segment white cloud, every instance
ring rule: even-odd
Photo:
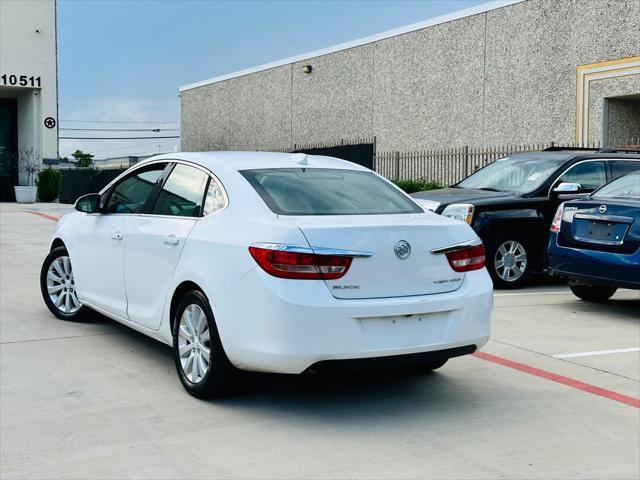
[[[94,100],[81,109],[77,109],[61,116],[61,128],[117,128],[148,129],[159,128],[161,132],[139,131],[120,132],[116,131],[78,131],[60,130],[60,136],[89,137],[142,137],[179,135],[179,130],[167,130],[171,128],[179,128],[178,102],[165,102],[120,98]],[[140,155],[175,151],[179,146],[179,139],[156,139],[91,140],[73,139],[60,139],[60,157],[68,156],[77,149],[93,154],[98,158],[105,158],[132,155]],[[138,123],[133,124],[111,123],[72,122],[68,120],[98,120],[102,122],[145,122],[174,121],[174,124]]]

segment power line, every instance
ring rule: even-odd
[[[64,120],[64,118],[61,122],[87,123],[101,123],[124,124],[178,124],[178,121],[119,121],[97,120],[84,120],[70,119]]]
[[[100,154],[106,152],[110,152],[116,150],[122,150],[131,149],[152,145],[157,145],[158,142],[152,141],[150,142],[144,142],[117,147],[113,147],[105,149],[94,151],[91,152],[95,154]],[[165,142],[161,142],[159,143],[163,143]]]
[[[84,140],[131,140],[136,139],[134,140],[143,139],[177,139],[181,137],[178,135],[176,136],[162,136],[130,137],[76,137],[60,136],[59,139]]]
[[[151,129],[133,128],[125,129],[127,128],[68,128],[62,127],[58,130],[75,131],[131,131],[154,132],[158,132],[170,130],[179,130],[179,128],[155,128]]]

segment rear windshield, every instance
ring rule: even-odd
[[[604,198],[640,199],[640,171],[621,177],[602,187],[591,195],[591,198],[599,199]]]
[[[240,172],[249,182],[273,212],[280,215],[361,215],[423,213],[423,211],[411,200],[373,173],[353,170],[331,169],[282,168],[284,169],[267,169],[245,170]]]

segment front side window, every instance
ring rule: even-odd
[[[573,167],[560,177],[556,183],[556,185],[560,183],[576,183],[580,184],[582,190],[593,190],[601,186],[606,183],[605,165],[603,161],[586,161],[588,162],[579,163]]]
[[[177,164],[171,172],[159,194],[151,213],[159,215],[179,216],[188,217],[196,217],[200,216],[203,197],[208,175],[196,168],[181,164]]]
[[[370,172],[336,169],[281,168],[282,169],[266,169],[246,170],[240,172],[256,190],[262,199],[273,212],[280,215],[357,215],[423,213],[415,203],[376,175]]]
[[[106,213],[134,214],[139,213],[143,213],[145,205],[148,199],[166,166],[165,162],[137,169],[128,176],[118,182],[112,190],[106,208]]]

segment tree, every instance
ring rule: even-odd
[[[81,150],[77,150],[70,155],[75,159],[75,166],[78,168],[85,167],[93,167],[93,159],[94,155],[80,151]]]

